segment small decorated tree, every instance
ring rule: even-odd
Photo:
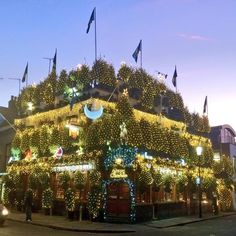
[[[96,186],[92,188],[88,195],[88,210],[91,217],[93,219],[97,218],[99,214],[101,206],[102,198],[102,192],[100,187],[98,186]]]
[[[44,190],[42,194],[42,208],[44,208],[47,212],[48,208],[50,211],[50,215],[52,215],[53,198],[53,193],[51,189],[49,188],[48,188]]]
[[[73,189],[69,188],[68,188],[65,193],[65,205],[68,212],[68,217],[69,219],[73,219],[73,216],[75,208],[75,193]]]

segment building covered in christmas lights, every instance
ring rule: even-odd
[[[83,218],[111,221],[135,222],[149,220],[156,217],[160,218],[191,214],[197,214],[198,194],[198,186],[196,181],[201,166],[201,180],[203,211],[212,211],[211,204],[212,198],[228,187],[231,172],[230,165],[228,176],[220,176],[222,163],[214,163],[211,142],[208,136],[210,129],[207,117],[195,113],[191,114],[184,105],[181,95],[172,91],[162,82],[156,80],[142,69],[134,69],[123,64],[116,75],[113,66],[102,60],[97,60],[91,69],[85,64],[68,74],[63,70],[57,79],[55,71],[50,74],[47,79],[35,87],[31,86],[24,89],[18,99],[18,108],[22,115],[20,119],[14,120],[17,131],[11,146],[11,157],[7,169],[8,174],[5,178],[5,189],[4,202],[21,210],[24,193],[29,186],[34,192],[35,210],[43,209],[51,214],[66,214],[70,217],[78,217],[78,211],[82,209]],[[219,204],[224,204],[224,209],[230,208],[232,204],[231,200],[219,199]],[[196,153],[196,148],[199,144],[204,149],[200,159]],[[223,197],[228,199],[227,194]]]

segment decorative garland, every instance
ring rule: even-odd
[[[134,163],[136,157],[137,149],[131,148],[127,146],[120,146],[122,147],[115,148],[108,151],[106,156],[104,159],[104,165],[106,169],[113,166],[115,164],[115,160],[118,158],[120,158],[124,161],[123,162],[124,167],[131,167]]]

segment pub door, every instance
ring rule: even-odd
[[[110,218],[129,218],[130,214],[130,201],[131,203],[130,195],[130,191],[129,187],[127,183],[121,181],[119,182],[115,181],[117,182],[111,182],[107,187],[107,212],[107,217]]]

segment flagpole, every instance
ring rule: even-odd
[[[142,53],[143,49],[142,40],[141,41],[141,50],[140,55],[141,53],[140,58],[141,68],[142,70]]]
[[[45,57],[42,59],[47,59],[49,61],[49,65],[48,76],[50,74],[51,66],[51,62],[53,59],[54,58]]]
[[[26,83],[26,87],[28,87],[28,74],[27,72]]]
[[[176,95],[177,93],[177,76],[176,77]],[[175,69],[177,75],[177,72],[176,66],[175,64]]]
[[[96,7],[93,9],[95,9],[94,14],[95,12],[95,63],[97,60],[97,35],[96,22]]]
[[[26,77],[27,75],[26,80],[26,87],[28,87],[28,61],[27,63],[27,73]]]
[[[207,118],[208,116],[208,97],[207,99]]]

